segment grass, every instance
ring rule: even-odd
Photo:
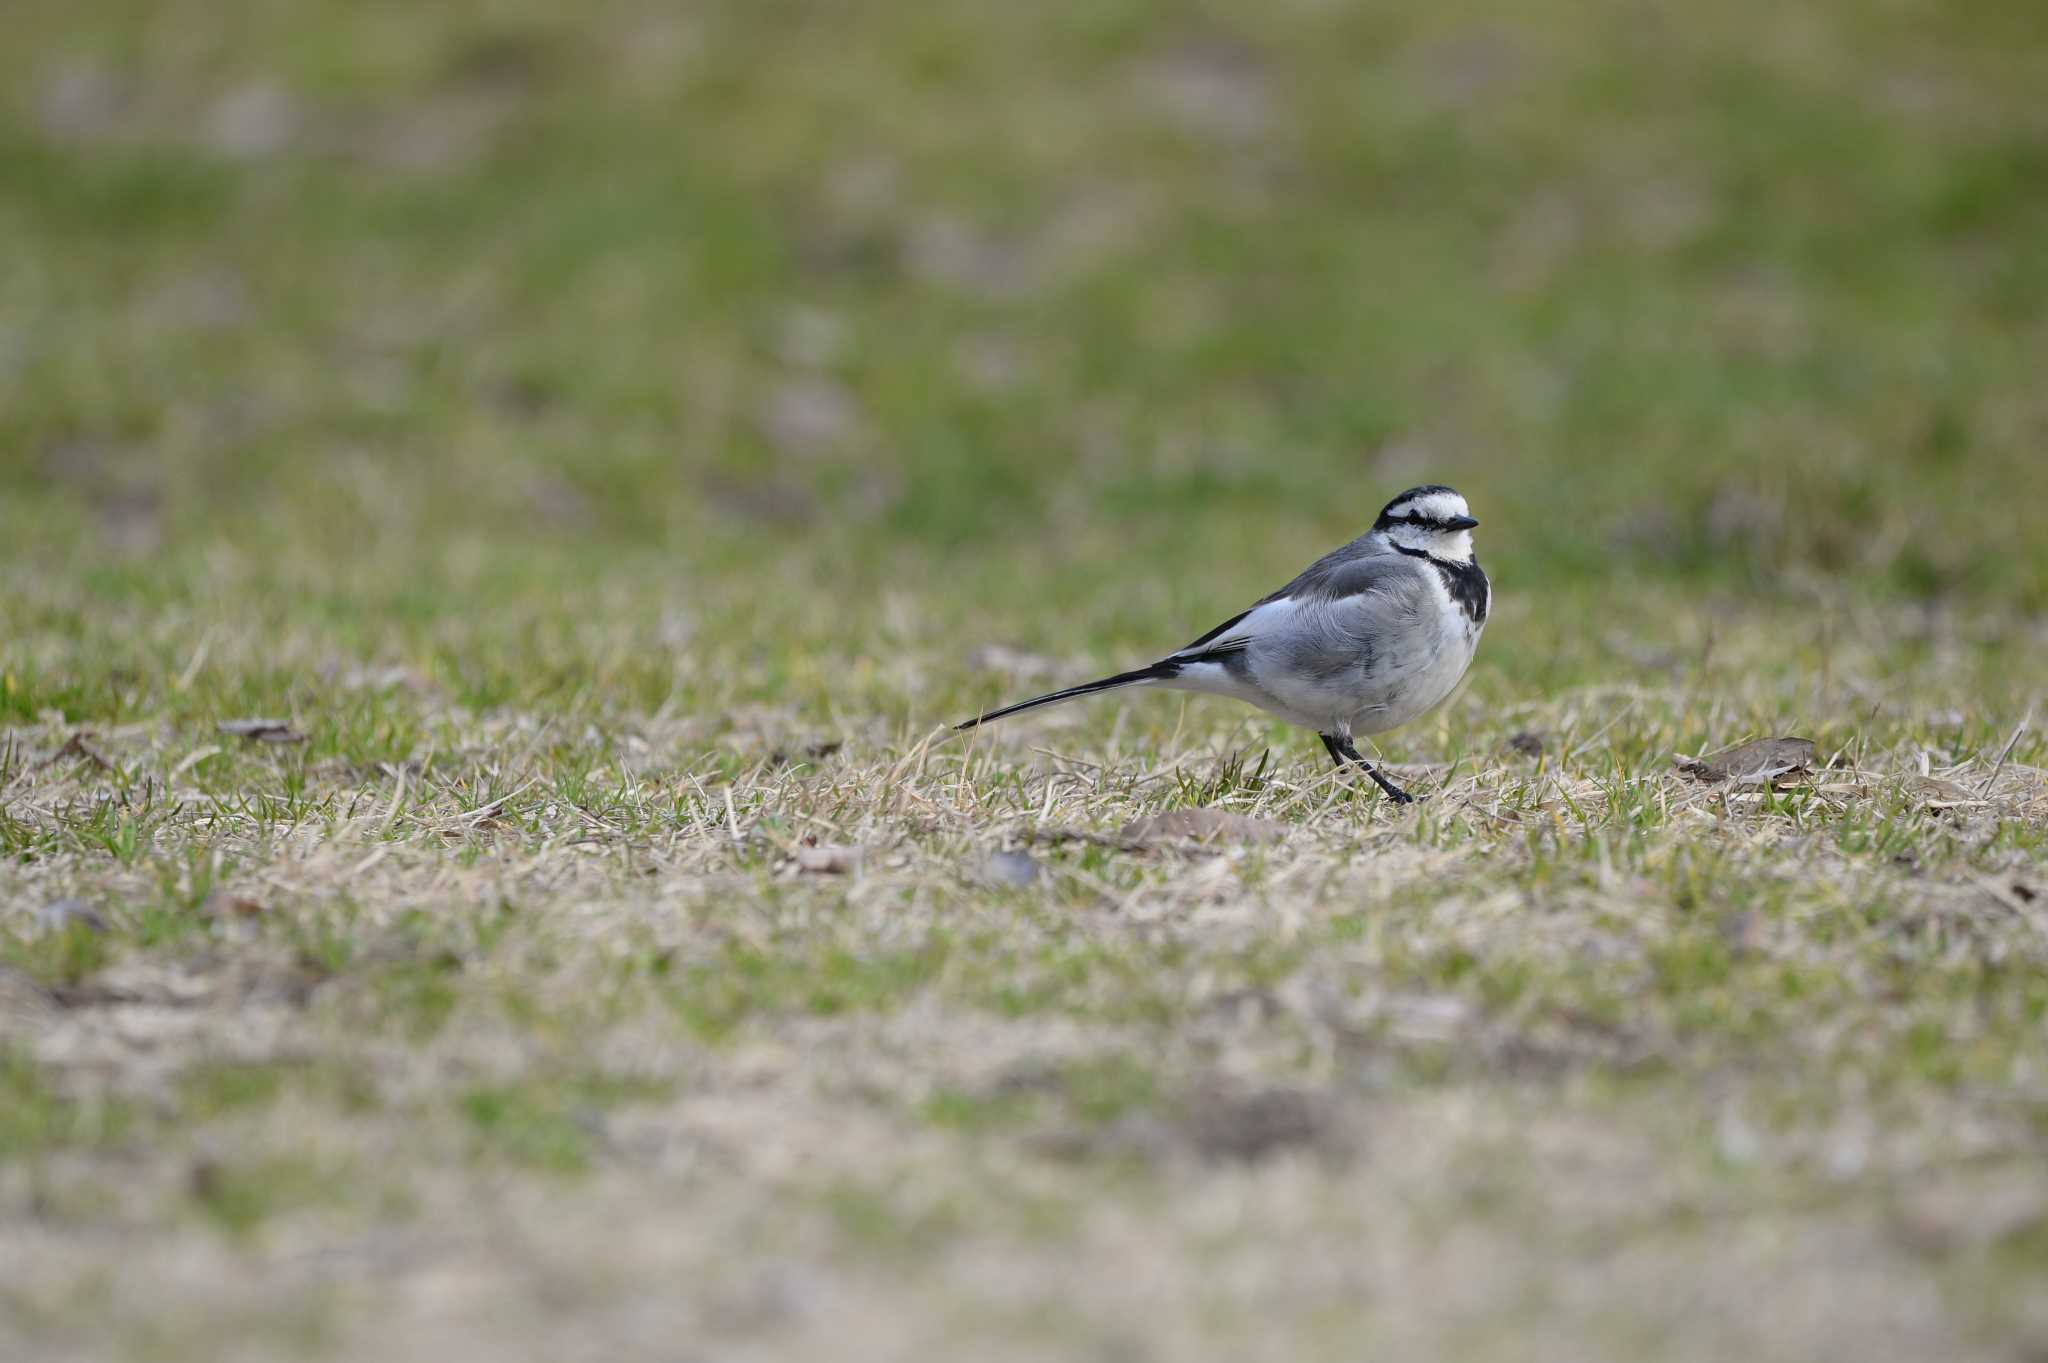
[[[715,1352],[884,1358],[1431,1357],[2017,1357],[2046,1350],[2048,1075],[2048,543],[2037,533],[2048,314],[2048,45],[2022,5],[1730,7],[1685,15],[1596,0],[1523,6],[779,5],[96,4],[18,15],[0,52],[0,1312],[0,1353],[214,1357],[249,1339],[295,1355]],[[1189,639],[1356,529],[1401,486],[1437,479],[1472,498],[1498,606],[1467,687],[1380,750],[1422,804],[1403,812],[1329,774],[1316,741],[1219,701],[1105,700],[951,738],[948,721]],[[1699,784],[1673,760],[1783,733],[1813,739],[1817,765],[1779,790]],[[1134,820],[1199,807],[1267,821],[1272,841],[1140,842]],[[254,717],[288,726],[274,743],[219,728]],[[74,897],[105,922],[38,914]]]

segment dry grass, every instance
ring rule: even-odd
[[[6,735],[5,970],[8,1342],[20,1350],[538,1357],[690,1347],[714,1356],[1347,1357],[1364,1332],[1403,1356],[1969,1357],[2048,1343],[2035,1291],[2048,1222],[2044,1151],[2048,784],[2038,733],[1958,745],[1912,699],[1929,678],[1881,640],[1837,663],[1836,687],[1895,700],[1775,786],[1698,782],[1673,759],[1813,701],[1752,677],[1773,632],[1760,617],[1736,628],[1710,685],[1629,682],[1502,706],[1461,698],[1401,746],[1464,755],[1394,767],[1429,798],[1403,813],[1325,770],[1306,744],[1248,750],[1229,706],[1152,701],[1001,728],[971,742],[910,733],[821,740],[785,711],[738,712],[716,737],[678,713],[468,712],[432,682],[383,674],[372,692],[387,722],[424,737],[400,762],[322,755],[345,680],[289,717],[309,741],[268,744],[189,723],[18,727]],[[1244,816],[1208,841],[1131,825],[1194,808]],[[216,665],[282,646],[216,636]],[[70,899],[102,925],[30,909]]]

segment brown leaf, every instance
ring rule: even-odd
[[[781,767],[799,760],[820,762],[838,753],[843,747],[843,741],[829,740],[810,743],[791,750],[777,747],[771,754],[768,761],[771,767]]]
[[[200,911],[206,916],[215,920],[259,917],[267,913],[267,907],[262,901],[242,895],[216,890],[207,896],[200,906]]]
[[[1157,1161],[1181,1151],[1206,1161],[1250,1163],[1299,1151],[1340,1155],[1349,1143],[1328,1100],[1306,1090],[1277,1088],[1241,1089],[1210,1083],[1196,1088],[1181,1101],[1160,1112],[1132,1112],[1106,1126],[1084,1123],[1045,1132],[1035,1143],[1048,1154],[1064,1158],[1115,1156]]]
[[[1138,819],[1126,825],[1119,834],[1126,844],[1152,845],[1179,840],[1202,842],[1269,843],[1277,841],[1285,835],[1285,824],[1223,810],[1200,808],[1170,811]]]
[[[295,730],[286,721],[256,718],[220,721],[216,727],[219,732],[257,742],[276,744],[299,744],[307,741],[307,736]]]
[[[1907,786],[1930,810],[1941,811],[1964,807],[1980,806],[1987,803],[1970,789],[1955,782],[1932,776],[1914,774],[1907,777]]]
[[[113,765],[85,742],[92,735],[90,730],[80,730],[70,734],[61,748],[53,755],[36,764],[37,769],[52,765],[67,758],[81,758],[88,761],[96,768],[103,771],[114,771]]]
[[[2036,1182],[2022,1175],[2002,1177],[1986,1176],[1971,1180],[1956,1176],[1911,1190],[1895,1213],[1894,1229],[1910,1247],[1927,1254],[1949,1255],[1960,1249],[2030,1239],[2048,1227],[2048,1196]]]
[[[1708,784],[1731,780],[1740,785],[1785,785],[1810,775],[1816,745],[1810,740],[1793,736],[1753,740],[1697,760],[1679,759],[1678,771]]]
[[[1197,1153],[1208,1159],[1255,1162],[1268,1156],[1300,1148],[1328,1146],[1335,1133],[1335,1115],[1327,1101],[1307,1090],[1288,1088],[1262,1088],[1244,1092],[1216,1089],[1194,1095],[1183,1122],[1185,1136]]]

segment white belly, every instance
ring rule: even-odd
[[[1401,727],[1437,706],[1451,694],[1466,672],[1476,651],[1480,626],[1442,631],[1433,647],[1420,648],[1405,657],[1361,697],[1361,703],[1348,719],[1354,733],[1374,734]]]

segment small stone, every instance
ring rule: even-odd
[[[856,438],[862,425],[862,412],[850,392],[836,382],[820,377],[791,380],[779,386],[768,396],[757,417],[762,434],[782,454],[796,458],[809,458],[846,445]]]
[[[261,718],[220,721],[216,726],[219,732],[257,742],[276,744],[297,744],[307,742],[307,736],[293,729],[287,721]]]
[[[255,81],[235,89],[219,99],[206,116],[203,140],[208,149],[229,159],[248,160],[264,158],[285,150],[298,135],[302,119],[298,105],[287,91],[274,82]]]
[[[116,129],[129,94],[108,68],[94,62],[75,62],[58,69],[44,82],[36,106],[44,133],[55,141],[80,142],[108,138]]]
[[[810,874],[845,874],[859,869],[864,849],[852,846],[829,846],[800,847],[795,850],[794,858],[798,871]]]
[[[1044,874],[1044,868],[1027,853],[1012,850],[993,853],[984,861],[983,877],[992,884],[1022,887],[1036,883]]]
[[[93,933],[103,933],[109,929],[109,922],[94,906],[82,898],[66,897],[51,902],[38,909],[35,914],[35,921],[39,929],[48,932],[61,932],[75,925],[80,926]]]

